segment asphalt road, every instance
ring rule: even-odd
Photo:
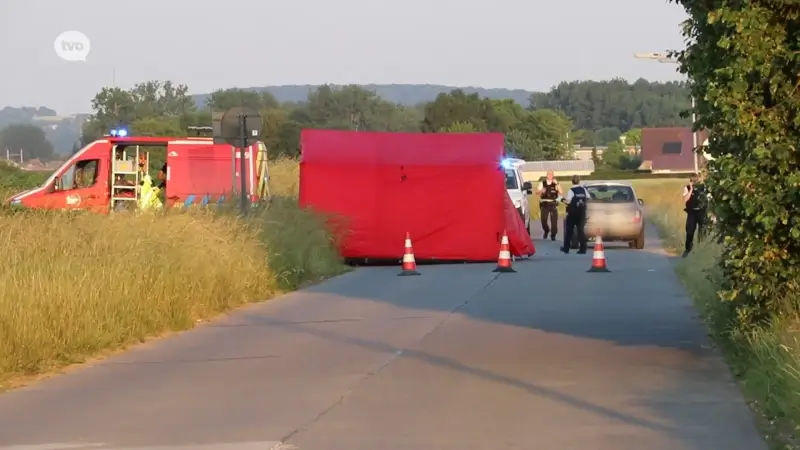
[[[709,348],[704,330],[652,232],[645,251],[606,248],[610,273],[587,273],[592,255],[560,254],[555,243],[537,241],[539,254],[530,260],[515,262],[516,274],[493,274],[493,265],[422,266],[420,277],[396,277],[397,267],[361,269],[318,286],[242,310],[226,318],[172,338],[148,344],[118,357],[0,396],[0,448],[33,450],[70,448],[183,449],[264,450],[274,448],[309,450],[481,449],[604,450],[757,450],[766,448],[754,429],[752,417],[718,354]]]

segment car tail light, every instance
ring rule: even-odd
[[[636,210],[634,216],[633,221],[636,222],[641,222],[642,218],[642,216],[641,211]]]

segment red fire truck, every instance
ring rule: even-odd
[[[197,204],[205,205],[211,202],[220,202],[241,186],[240,151],[227,144],[216,144],[211,137],[136,137],[117,132],[89,144],[77,152],[49,177],[42,186],[16,194],[8,200],[9,204],[23,207],[49,209],[77,209],[103,213],[139,207],[143,181],[152,168],[147,148],[164,147],[166,152],[166,187],[162,198],[166,207]],[[249,199],[254,202],[268,194],[267,148],[259,142],[244,149],[247,171],[244,175]]]

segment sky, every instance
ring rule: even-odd
[[[683,79],[674,65],[632,58],[634,53],[684,48],[679,25],[687,16],[681,7],[665,0],[406,0],[393,2],[377,0],[130,0],[0,0],[0,64],[3,68],[0,86],[0,106],[47,106],[62,114],[91,112],[91,98],[106,85],[127,88],[146,80],[167,80],[188,85],[191,93],[205,93],[222,88],[293,84],[363,84],[370,83],[435,84],[544,91],[562,81],[621,78],[667,81]],[[85,62],[63,61],[54,51],[54,41],[64,31],[79,30],[91,40],[91,49]]]

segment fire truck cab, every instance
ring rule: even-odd
[[[220,202],[241,186],[240,151],[227,144],[214,144],[212,137],[140,137],[115,135],[94,141],[77,152],[49,177],[42,186],[16,194],[8,200],[8,204],[29,208],[79,210],[86,210],[102,213],[138,207],[144,179],[153,168],[146,148],[166,147],[166,185],[162,200],[166,207]],[[267,149],[259,142],[244,150],[247,171],[244,175],[249,199],[254,202],[268,194]],[[160,180],[152,180],[156,185]]]

